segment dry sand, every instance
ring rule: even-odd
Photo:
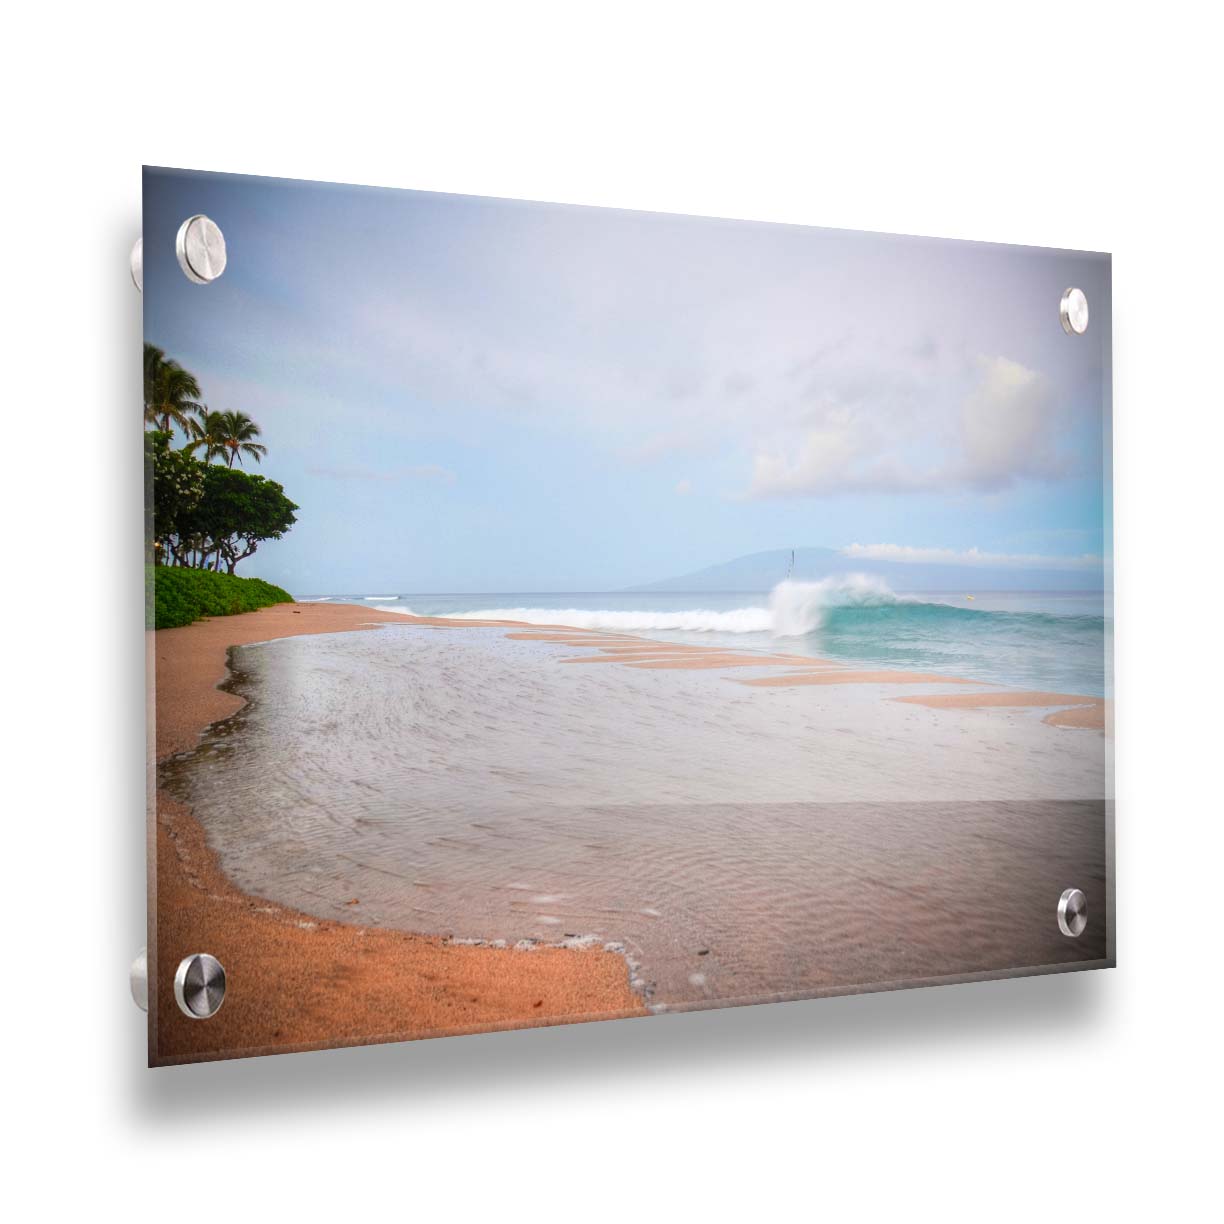
[[[156,915],[156,934],[150,938],[150,976],[157,986],[150,1000],[150,1065],[161,1065],[206,1059],[646,1014],[641,999],[629,988],[627,962],[615,953],[540,947],[530,951],[454,945],[435,938],[318,920],[241,893],[224,876],[189,810],[159,791],[157,799],[155,874],[150,875],[150,913]],[[157,759],[191,748],[206,725],[239,709],[243,701],[215,686],[226,678],[229,646],[297,635],[355,630],[379,623],[405,623],[406,617],[350,605],[284,605],[155,633]],[[200,950],[216,955],[227,970],[228,991],[223,1008],[206,1023],[186,1018],[173,998],[173,968],[183,956]],[[416,622],[451,627],[455,623],[420,618]]]

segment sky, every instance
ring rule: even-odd
[[[861,556],[1087,568],[1110,554],[1109,471],[1110,263],[1098,254],[146,168],[144,178],[144,335],[197,376],[210,409],[245,412],[260,424],[269,455],[252,470],[280,482],[300,508],[295,528],[239,567],[297,594],[617,591],[768,549],[825,545]],[[174,260],[174,233],[193,213],[208,214],[225,234],[229,265],[217,282],[190,284]],[[1057,317],[1062,292],[1073,284],[1086,292],[1092,321],[1084,337],[1066,336]]]

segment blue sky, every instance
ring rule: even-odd
[[[609,590],[649,582],[764,549],[822,545],[891,558],[962,555],[967,564],[1078,564],[1076,558],[1109,556],[1107,490],[1109,259],[1100,255],[421,193],[147,169],[144,183],[145,335],[198,376],[211,409],[244,411],[260,424],[270,453],[257,471],[279,481],[302,510],[286,540],[267,544],[239,570],[283,584],[295,594]],[[189,284],[174,261],[174,235],[182,219],[203,211],[225,231],[230,264],[213,285]],[[1085,337],[1067,337],[1058,322],[1058,299],[1069,284],[1086,291],[1093,321]]]

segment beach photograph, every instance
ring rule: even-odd
[[[143,177],[144,424],[149,735],[149,1061],[153,1065],[621,1018],[1113,965],[1113,619],[1110,257],[1102,254],[148,168]],[[175,233],[202,214],[225,234],[224,273],[193,284],[175,261]],[[224,1005],[204,1019],[185,1008],[175,966],[199,953],[225,967]]]

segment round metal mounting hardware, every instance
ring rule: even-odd
[[[1087,331],[1089,320],[1089,310],[1086,296],[1080,288],[1070,287],[1063,292],[1059,307],[1060,321],[1065,332],[1069,335],[1082,335]]]
[[[1085,894],[1078,888],[1068,888],[1061,895],[1057,908],[1058,925],[1064,935],[1075,938],[1082,934],[1087,924],[1087,904]]]
[[[219,227],[209,218],[201,213],[184,220],[176,235],[175,248],[179,264],[187,278],[197,284],[207,284],[219,278],[225,270],[227,262],[226,240]]]
[[[216,958],[206,953],[188,955],[181,961],[175,974],[174,987],[175,998],[181,1011],[191,1019],[207,1019],[216,1014],[224,1000],[226,989],[226,977],[224,969]]]

